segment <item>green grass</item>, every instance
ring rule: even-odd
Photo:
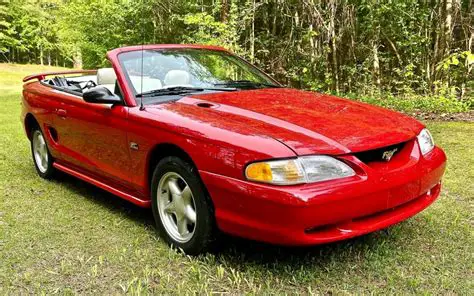
[[[383,231],[336,244],[306,248],[283,248],[228,237],[223,241],[220,252],[196,258],[184,256],[168,248],[156,235],[150,211],[138,208],[112,195],[71,177],[63,176],[57,181],[43,181],[35,173],[30,154],[29,145],[19,121],[20,106],[19,102],[20,78],[38,69],[31,66],[15,66],[15,72],[10,71],[11,66],[0,65],[0,191],[0,294],[54,293],[67,294],[159,294],[222,293],[241,294],[297,293],[336,294],[370,293],[417,294],[474,294],[473,276],[474,264],[473,208],[474,188],[474,124],[450,122],[427,122],[438,144],[446,150],[449,159],[442,196],[429,208],[412,219]],[[16,90],[6,94],[5,89]]]

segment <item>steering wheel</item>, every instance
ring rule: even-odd
[[[97,85],[96,82],[95,82],[91,80],[90,80],[84,85],[86,86],[82,87],[82,90],[87,89],[94,87],[98,86]]]

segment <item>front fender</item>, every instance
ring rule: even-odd
[[[159,105],[141,110],[137,107],[130,108],[127,138],[130,143],[135,143],[139,145],[139,150],[130,150],[132,181],[137,188],[146,189],[148,182],[147,178],[151,153],[155,152],[158,145],[168,144],[178,147],[189,156],[199,171],[206,171],[238,179],[243,179],[244,166],[249,162],[261,159],[293,157],[295,155],[293,151],[283,144],[272,138],[255,134],[249,129],[243,132],[241,128],[236,128],[236,123],[220,118],[219,125],[212,119],[202,120],[201,118],[180,112],[175,108],[194,108],[191,106],[169,103]]]

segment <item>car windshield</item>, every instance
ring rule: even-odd
[[[203,49],[159,49],[155,50],[133,51],[120,54],[119,59],[134,92],[138,97],[149,98],[175,96],[195,92],[235,91],[241,89],[252,89],[274,87],[280,87],[277,83],[261,71],[237,57],[224,51]]]

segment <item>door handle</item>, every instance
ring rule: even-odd
[[[67,111],[63,109],[56,109],[56,112],[59,117],[66,118],[67,115]]]

